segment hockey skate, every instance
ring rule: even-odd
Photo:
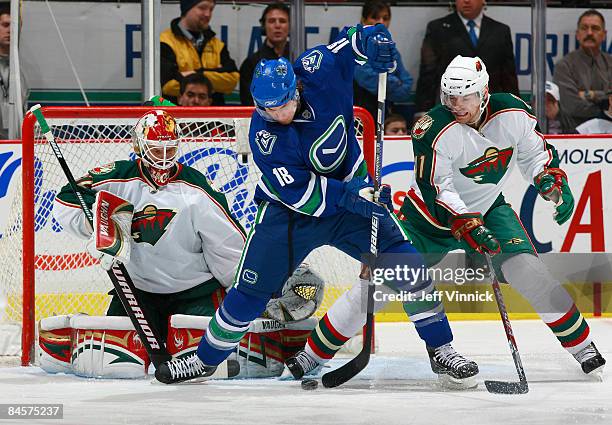
[[[288,358],[285,362],[285,367],[280,377],[281,381],[292,378],[297,380],[306,375],[314,375],[322,369],[323,365],[304,351],[302,350],[292,357]]]
[[[240,368],[239,363],[234,360],[228,360],[217,367],[218,366],[208,366],[201,362],[196,353],[180,358],[175,358],[159,365],[155,372],[155,378],[159,381],[166,384],[171,384],[189,381],[217,378],[226,378],[238,375]]]
[[[606,362],[605,360],[592,341],[590,344],[575,354],[573,354],[574,358],[579,362],[584,373],[596,377],[601,380],[603,372],[603,368]]]
[[[473,388],[477,386],[475,377],[479,371],[477,364],[457,353],[450,343],[435,348],[426,347],[429,355],[432,371],[438,375],[439,380],[442,385],[450,389],[464,389]]]

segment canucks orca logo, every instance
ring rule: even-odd
[[[320,68],[322,57],[322,53],[318,50],[314,50],[306,56],[301,59],[302,66],[307,72],[313,73]]]
[[[261,130],[256,133],[255,140],[258,147],[262,154],[266,155],[270,154],[273,148],[274,144],[277,139],[277,136],[272,134],[265,130]]]
[[[494,147],[489,147],[482,156],[470,162],[467,167],[461,168],[460,171],[465,177],[472,179],[475,183],[482,184],[486,184],[490,183],[495,184],[499,183],[508,168],[513,152],[512,146],[501,151]]]
[[[309,154],[310,160],[316,170],[321,173],[327,173],[331,172],[337,168],[345,158],[347,154],[347,137],[346,124],[343,116],[339,114],[328,128],[311,146]]]
[[[168,226],[175,216],[177,212],[171,209],[158,209],[155,205],[149,204],[140,211],[134,213],[131,228],[132,235],[136,243],[148,243],[154,246],[165,233]]]

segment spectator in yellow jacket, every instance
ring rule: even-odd
[[[232,92],[239,80],[239,73],[236,65],[224,43],[219,39],[209,26],[216,0],[180,0],[181,16],[172,20],[170,27],[161,33],[160,40],[161,83],[163,96],[176,103],[179,93],[180,83],[182,79],[193,73],[202,74],[211,81],[214,89],[213,105],[224,105],[224,95]]]

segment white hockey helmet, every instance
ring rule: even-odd
[[[478,57],[465,57],[458,55],[451,62],[447,67],[441,79],[440,99],[442,104],[450,108],[452,97],[462,97],[473,93],[477,93],[479,98],[479,104],[480,116],[488,104],[489,98],[488,86],[489,78],[484,62]]]
[[[132,130],[132,137],[134,152],[142,159],[145,164],[160,170],[167,170],[173,167],[177,163],[179,143],[182,136],[181,131],[173,116],[166,111],[158,110],[153,110],[143,115],[137,122]]]

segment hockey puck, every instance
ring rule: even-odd
[[[314,390],[318,388],[318,381],[314,379],[306,379],[301,381],[301,385],[302,389],[307,390]]]

